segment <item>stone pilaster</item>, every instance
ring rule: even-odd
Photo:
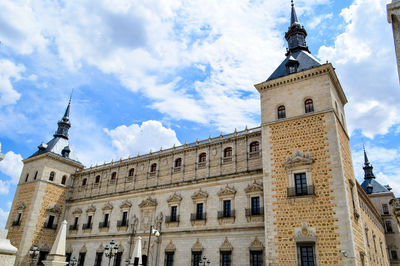
[[[388,22],[392,24],[393,29],[393,33],[395,46],[397,61],[399,77],[399,81],[400,79],[400,0],[393,0],[392,3],[388,4],[387,7],[387,12]]]

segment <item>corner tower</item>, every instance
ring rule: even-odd
[[[299,22],[294,5],[292,0],[291,23],[285,36],[288,43],[286,58],[267,80],[255,85],[261,96],[262,145],[264,177],[265,221],[266,265],[361,265],[360,252],[364,252],[356,181],[354,176],[344,110],[347,100],[332,64],[321,64],[311,54],[306,43],[307,31]]]
[[[40,249],[39,261],[44,260],[51,248],[56,236],[56,230],[61,222],[64,211],[67,189],[71,182],[70,175],[83,168],[83,165],[71,156],[68,139],[68,131],[71,126],[69,119],[71,100],[70,100],[63,117],[58,123],[58,128],[52,140],[45,144],[43,143],[38,146],[38,150],[31,156],[23,161],[24,165],[17,188],[12,205],[6,226],[8,230],[8,238],[18,249],[16,261],[15,265],[28,265],[29,261],[29,250],[35,243]]]

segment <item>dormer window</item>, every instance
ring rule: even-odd
[[[278,112],[278,119],[281,119],[286,118],[286,112],[285,107],[286,106],[283,105],[279,106],[277,110]]]
[[[305,102],[305,112],[307,113],[314,112],[314,108],[312,99],[307,99]]]
[[[53,171],[52,171],[49,176],[49,180],[52,181],[54,181],[55,176],[55,172]]]

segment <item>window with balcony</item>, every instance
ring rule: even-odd
[[[295,181],[295,192],[296,196],[308,195],[307,185],[306,174],[304,173],[298,173],[294,175]]]
[[[223,217],[231,217],[231,200],[224,200],[223,203]]]
[[[70,230],[78,230],[78,223],[79,217],[75,217],[74,222],[71,226],[70,224]]]
[[[286,114],[285,107],[286,106],[283,105],[279,106],[277,110],[278,118],[279,119],[281,119],[286,118]]]
[[[259,215],[261,214],[260,207],[260,198],[258,197],[252,197],[251,200],[251,215]]]
[[[118,222],[118,225],[119,227],[128,226],[128,221],[127,216],[128,218],[128,213],[129,212],[125,211],[122,213],[122,217],[121,221]]]
[[[230,147],[228,147],[224,149],[223,154],[223,161],[224,163],[231,162],[232,160],[232,153],[233,155],[232,148]]]
[[[203,218],[203,205],[204,207],[203,203],[197,203],[196,206],[196,220],[202,220]]]
[[[82,229],[91,229],[92,227],[92,215],[89,215],[87,219],[87,223],[85,224],[83,224]]]
[[[107,214],[104,214],[104,218],[102,223],[101,221],[99,224],[99,228],[108,228],[109,226],[109,213],[105,213]]]
[[[311,99],[307,99],[305,102],[305,112],[307,113],[314,112],[313,100]]]

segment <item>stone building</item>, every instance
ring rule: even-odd
[[[399,78],[400,80],[400,0],[392,0],[392,3],[387,4],[388,22],[392,24],[394,40],[396,53],[398,69]]]
[[[1,153],[1,142],[0,145],[0,160],[1,162],[4,158],[4,154]]]
[[[291,23],[285,36],[289,47],[284,61],[267,80],[256,85],[261,101],[261,126],[135,157],[87,168],[72,158],[68,143],[69,115],[70,103],[53,138],[48,144],[41,144],[35,154],[24,160],[24,166],[7,223],[8,236],[19,249],[16,265],[26,265],[29,261],[28,252],[33,243],[40,247],[40,264],[50,249],[61,220],[66,219],[69,223],[66,260],[76,256],[80,265],[108,265],[104,250],[112,238],[120,247],[112,265],[124,265],[141,236],[143,260],[148,265],[197,265],[203,256],[214,265],[389,265],[384,226],[381,215],[356,180],[353,171],[344,109],[347,99],[331,64],[320,64],[311,54],[305,42],[307,33],[298,20],[292,4]],[[148,238],[152,225],[161,233],[148,243]],[[365,227],[374,234],[366,236]]]

